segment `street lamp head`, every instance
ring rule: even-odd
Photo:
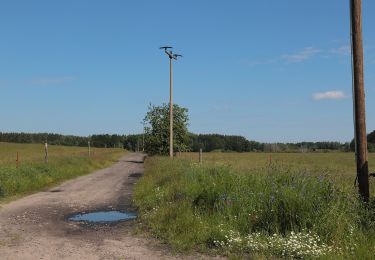
[[[178,57],[184,57],[181,55],[177,54],[173,54],[173,59],[177,60]]]
[[[163,50],[167,51],[167,49],[171,49],[174,47],[167,46],[163,46],[158,49],[165,49]]]
[[[173,54],[172,50],[168,51],[168,49],[172,49],[174,47],[166,46],[162,46],[164,47],[160,47],[160,49],[164,49],[164,51],[169,57],[171,60],[173,58]]]

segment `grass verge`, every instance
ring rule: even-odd
[[[22,160],[17,169],[15,163],[5,158],[0,163],[0,201],[8,201],[21,196],[53,186],[65,180],[90,173],[95,170],[107,167],[116,162],[119,157],[125,154],[125,151],[121,149],[94,149],[91,157],[87,157],[87,152],[85,148],[70,147],[54,146],[50,146],[50,158],[48,163],[44,163],[42,149],[43,145],[31,145],[5,144],[3,142],[0,148],[6,147],[6,149],[1,149],[0,154],[8,155],[16,149],[23,155]],[[41,154],[37,157],[35,156]]]
[[[241,170],[219,163],[197,164],[185,159],[172,159],[160,157],[153,157],[146,160],[145,176],[136,184],[134,201],[139,208],[141,220],[154,235],[168,243],[177,251],[188,251],[192,250],[238,256],[266,257],[344,259],[371,259],[375,250],[375,213],[373,203],[366,207],[361,204],[354,193],[342,188],[330,176],[311,174],[298,168],[275,163],[249,170]]]

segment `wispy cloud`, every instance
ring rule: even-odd
[[[300,51],[292,54],[288,54],[282,55],[282,59],[288,62],[289,63],[294,63],[301,62],[307,60],[311,58],[317,54],[321,52],[321,51],[322,50],[311,47],[307,47]]]
[[[330,53],[335,54],[342,56],[345,56],[350,55],[351,51],[351,50],[349,45],[344,45],[346,46],[343,46],[336,48],[330,50]]]
[[[309,59],[321,52],[321,50],[311,47],[307,47],[302,50],[298,52],[291,54],[286,54],[273,58],[266,59],[250,60],[243,60],[242,63],[247,65],[250,66],[265,65],[270,64],[281,62],[292,63],[296,63],[304,61]]]
[[[347,98],[343,91],[337,90],[332,90],[334,91],[330,91],[314,93],[312,96],[313,100],[317,101],[324,100],[339,100]]]
[[[339,44],[338,47],[333,48],[321,49],[313,47],[306,47],[303,49],[294,53],[290,53],[277,56],[273,58],[272,57],[268,58],[261,59],[255,60],[242,60],[242,63],[248,66],[253,66],[273,64],[280,63],[288,63],[286,64],[303,62],[313,58],[320,54],[319,57],[324,58],[330,58],[345,57],[350,55],[351,51],[350,45],[345,44],[340,40],[341,46]],[[369,45],[365,47],[365,51],[369,52],[373,47]],[[370,64],[374,64],[375,60],[370,60]]]
[[[279,60],[277,59],[265,59],[263,60],[242,60],[241,63],[245,65],[251,66],[264,65],[275,63]]]
[[[26,83],[34,85],[55,85],[67,83],[72,81],[75,80],[75,77],[69,76],[63,76],[65,77],[49,78],[39,78],[28,80],[27,79]]]

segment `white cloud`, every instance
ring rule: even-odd
[[[331,49],[331,53],[339,55],[344,56],[350,55],[351,51],[350,46],[348,45],[344,45],[346,46],[342,46],[334,49]]]
[[[289,63],[296,63],[301,62],[307,60],[311,58],[318,53],[322,52],[321,50],[313,48],[314,47],[307,47],[302,50],[302,51],[294,53],[295,54],[287,54],[283,55],[273,58],[258,60],[242,60],[242,63],[251,66],[264,65],[276,63],[285,61]]]
[[[307,47],[302,50],[302,51],[292,54],[288,54],[282,55],[282,59],[283,59],[290,63],[294,63],[301,62],[307,60],[311,58],[317,54],[321,52],[321,50],[313,48],[314,47]]]
[[[296,63],[302,62],[310,59],[314,57],[321,52],[321,57],[330,58],[337,56],[347,56],[351,54],[351,50],[349,45],[343,45],[337,48],[329,49],[319,49],[312,47],[306,47],[301,51],[289,54],[285,54],[274,58],[255,60],[242,60],[242,63],[251,66],[264,65],[271,64],[279,62]],[[375,61],[371,61],[370,63],[374,63]]]
[[[313,100],[318,101],[327,99],[330,100],[338,100],[347,98],[343,91],[335,90],[333,91],[328,91],[324,92],[314,93],[312,97],[313,97]]]
[[[351,53],[351,49],[350,45],[344,45],[344,41],[338,40],[332,42],[341,44],[341,46],[329,49],[320,49],[312,47],[306,47],[300,51],[293,53],[286,54],[278,56],[273,58],[254,60],[242,60],[241,63],[249,66],[253,66],[273,64],[281,62],[292,63],[297,63],[305,61],[315,57],[318,53],[320,58],[336,58],[342,56],[349,56]],[[365,52],[369,52],[373,49],[375,49],[375,45],[367,45],[363,47],[365,48]],[[375,60],[370,59],[369,64],[375,64]]]
[[[265,65],[275,63],[277,62],[277,59],[272,59],[256,60],[245,60],[245,59],[241,61],[242,64],[250,66]]]

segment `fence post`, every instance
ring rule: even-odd
[[[48,163],[48,144],[46,141],[45,146],[45,163]]]
[[[200,148],[199,153],[199,163],[202,163],[202,158],[203,160],[202,155],[202,148]]]
[[[16,158],[16,168],[18,168],[19,164],[19,154],[17,151]]]
[[[90,141],[88,141],[88,156],[90,157],[91,156],[91,152]]]

